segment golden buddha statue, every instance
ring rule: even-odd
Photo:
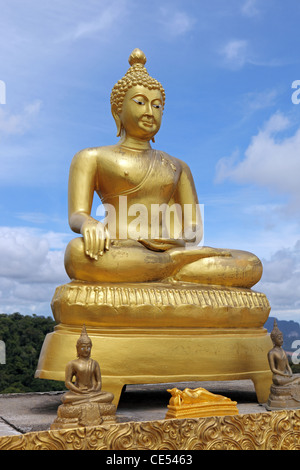
[[[268,410],[291,408],[300,408],[300,374],[293,374],[286,354],[282,347],[283,343],[283,335],[277,325],[277,321],[274,319],[274,325],[271,333],[271,337],[274,347],[269,351],[268,356],[269,365],[273,375],[272,380],[273,382],[271,386],[270,393],[266,406]]]
[[[197,246],[192,250],[193,239],[187,240],[184,235],[191,235],[197,245],[202,237],[201,215],[197,212],[198,201],[192,174],[187,164],[161,151],[153,150],[150,143],[160,129],[165,101],[165,93],[161,83],[150,77],[144,65],[147,60],[141,50],[135,49],[129,58],[130,68],[124,77],[114,86],[111,96],[111,107],[120,140],[116,145],[85,149],[76,154],[71,165],[69,181],[69,221],[71,229],[83,236],[72,240],[66,250],[65,267],[70,278],[85,281],[114,282],[143,282],[169,280],[208,284],[245,287],[249,288],[259,281],[262,273],[262,264],[256,256],[243,251],[225,250]],[[114,223],[114,240],[106,226],[91,216],[92,200],[96,191],[103,203],[113,209]],[[181,215],[184,222],[179,238],[172,238],[164,225],[170,206],[174,205],[187,211]],[[142,205],[148,216],[141,235],[133,238],[130,229],[137,211]],[[153,240],[153,212],[159,205],[162,209],[162,215],[157,232],[158,237]],[[126,198],[127,217],[120,210],[121,198]]]
[[[259,401],[265,401],[269,390],[271,376],[266,357],[271,342],[263,326],[270,312],[270,306],[264,294],[250,290],[262,277],[262,265],[259,259],[249,252],[200,246],[203,230],[197,195],[191,171],[186,163],[162,151],[153,149],[151,144],[160,128],[165,104],[165,92],[161,84],[150,76],[145,68],[146,58],[142,51],[135,49],[129,57],[130,66],[124,77],[116,83],[111,94],[111,109],[117,128],[118,143],[108,146],[85,149],[77,153],[72,160],[69,179],[69,223],[72,230],[80,235],[68,244],[65,254],[65,267],[71,282],[57,288],[52,301],[52,309],[57,325],[54,332],[46,336],[35,377],[62,380],[61,364],[70,360],[73,337],[84,322],[93,338],[94,355],[101,358],[102,376],[106,389],[113,392],[117,404],[124,384],[204,380],[223,380],[249,378],[254,382]],[[98,220],[90,214],[95,193],[99,196],[105,211],[105,220]]]
[[[51,426],[51,429],[56,429],[77,427],[95,425],[99,425],[104,422],[116,422],[115,416],[116,408],[112,403],[114,397],[112,393],[101,390],[102,385],[100,368],[98,362],[91,358],[92,341],[87,334],[85,326],[83,326],[81,334],[76,344],[77,352],[77,359],[70,361],[67,365],[65,371],[65,384],[68,390],[62,397],[62,404],[58,410],[58,417]]]

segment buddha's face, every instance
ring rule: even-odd
[[[77,351],[78,357],[87,358],[89,358],[91,353],[91,346],[92,346],[90,342],[82,342],[77,345]]]
[[[155,89],[151,90],[141,85],[137,85],[128,90],[125,95],[120,116],[121,122],[127,136],[143,140],[150,140],[158,131],[160,127],[162,118],[162,111],[163,99],[160,91]]]
[[[283,344],[283,337],[282,333],[278,333],[274,339],[274,344],[277,346],[282,346]]]

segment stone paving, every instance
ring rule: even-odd
[[[247,380],[243,381],[177,383],[149,385],[128,385],[122,394],[117,411],[118,422],[160,420],[165,418],[168,403],[171,396],[167,389],[175,387],[182,389],[186,387],[193,388],[202,387],[214,393],[222,395],[236,401],[240,414],[257,413],[267,412],[265,407],[257,403],[256,395],[252,381]],[[0,395],[0,436],[47,430],[55,419],[57,415],[57,409],[61,402],[61,397],[64,392],[48,392],[44,393],[10,394]]]
[[[0,418],[0,436],[9,436],[22,434],[20,432]]]

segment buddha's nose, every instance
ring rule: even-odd
[[[151,103],[146,103],[146,108],[145,113],[146,117],[147,115],[149,116],[153,116],[153,109]]]

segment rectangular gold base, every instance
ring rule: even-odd
[[[272,377],[266,355],[273,345],[265,329],[205,329],[139,328],[98,329],[90,327],[86,329],[93,343],[92,356],[100,365],[103,382],[103,390],[115,394],[114,404],[118,404],[123,385],[222,380],[238,380],[251,379],[254,383],[259,403],[265,403],[268,399]],[[66,364],[76,357],[76,343],[81,330],[65,325],[59,325],[54,332],[47,335],[41,353],[35,377],[64,381]]]

